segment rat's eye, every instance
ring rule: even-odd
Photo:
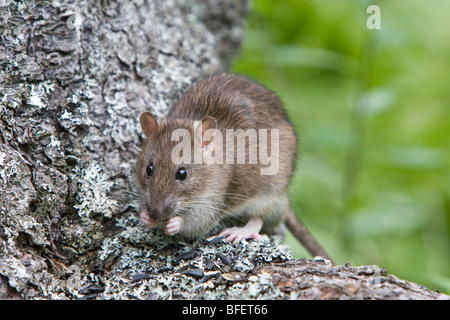
[[[151,164],[146,167],[146,172],[148,176],[152,176],[154,169],[153,164]]]
[[[185,180],[187,176],[187,172],[186,169],[182,168],[178,169],[178,170],[176,174],[176,179],[181,180]]]

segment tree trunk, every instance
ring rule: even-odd
[[[0,82],[0,208],[1,216],[0,239],[1,248],[0,271],[2,282],[6,281],[21,297],[46,296],[46,286],[67,271],[67,267],[77,261],[83,265],[88,262],[105,239],[116,233],[115,218],[134,212],[122,189],[129,190],[132,184],[133,168],[142,137],[137,118],[142,111],[151,110],[161,116],[183,91],[197,79],[209,73],[227,69],[232,58],[238,53],[248,2],[239,0],[177,1],[154,0],[150,1],[107,0],[101,1],[16,1],[2,0],[0,4],[1,67]]]
[[[245,242],[238,245],[202,242],[188,245],[150,231],[138,223],[136,199],[127,195],[134,189],[133,167],[143,137],[138,122],[139,113],[149,110],[160,117],[194,81],[205,75],[227,69],[238,51],[243,32],[243,23],[248,10],[247,2],[242,0],[172,1],[78,0],[70,1],[24,1],[0,0],[0,223],[0,298],[17,299],[45,298],[54,299],[93,298],[223,298],[230,297],[253,298],[373,298],[400,297],[439,298],[444,296],[413,285],[413,295],[403,295],[408,285],[391,276],[374,286],[374,291],[364,289],[371,285],[366,279],[380,270],[366,267],[332,266],[325,261],[292,260],[286,248],[268,240]],[[376,288],[386,288],[386,294]]]

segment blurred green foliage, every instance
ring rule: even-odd
[[[450,294],[450,17],[450,1],[411,0],[369,1],[344,0],[340,1],[318,0],[255,0],[245,33],[242,51],[232,70],[249,76],[277,92],[286,106],[300,138],[301,153],[290,191],[294,208],[304,222],[338,263],[377,264],[398,276]],[[377,4],[381,10],[381,29],[369,30],[365,24],[370,15],[366,11],[369,4]],[[308,256],[307,252],[290,236],[288,241],[296,257]]]

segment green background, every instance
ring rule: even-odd
[[[275,91],[283,101],[300,138],[301,153],[290,191],[294,209],[339,265],[349,261],[352,265],[375,264],[400,277],[450,294],[450,80],[450,1],[422,0],[357,1],[301,0],[255,0],[245,33],[242,51],[233,67],[233,71],[249,76]],[[378,4],[381,14],[381,29],[369,30],[365,23],[371,15],[365,12],[370,4]],[[287,238],[296,258],[308,256],[307,252],[291,237]]]

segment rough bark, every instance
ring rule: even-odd
[[[136,217],[136,199],[128,197],[128,191],[133,190],[133,166],[143,137],[138,126],[138,114],[149,109],[161,117],[183,91],[197,79],[212,72],[226,70],[239,49],[245,17],[248,11],[247,2],[240,0],[127,1],[123,0],[25,1],[0,0],[0,299],[52,298],[57,299],[88,298],[217,298],[225,297],[266,298],[440,298],[444,296],[389,276],[372,291],[364,289],[369,287],[367,267],[353,268],[342,266],[334,267],[322,261],[292,260],[286,248],[268,240],[231,245],[203,242],[187,245],[151,232],[140,225]],[[403,295],[411,285],[414,295]]]
[[[148,109],[161,116],[187,87],[200,77],[212,72],[227,69],[231,60],[238,52],[247,3],[241,0],[179,1],[156,0],[152,1],[0,1],[0,72],[0,184],[1,240],[0,273],[22,297],[45,296],[45,282],[63,275],[68,267],[76,261],[89,261],[104,240],[116,232],[115,218],[135,211],[122,190],[129,190],[132,185],[133,166],[142,137],[138,124],[138,115]]]

